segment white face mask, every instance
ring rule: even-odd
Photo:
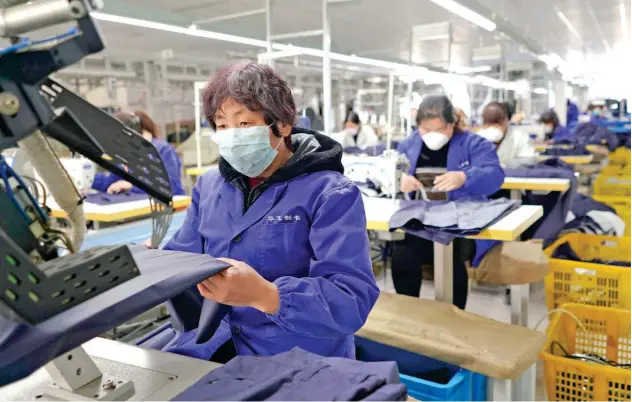
[[[422,139],[425,145],[430,149],[435,151],[440,149],[448,143],[451,138],[447,135],[442,133],[436,132],[429,132],[422,135]]]
[[[544,125],[543,129],[545,134],[551,134],[553,132],[553,128],[552,126]]]
[[[477,134],[482,137],[494,143],[497,143],[501,141],[503,137],[503,132],[499,129],[496,127],[488,127],[488,128],[480,130]]]
[[[350,127],[349,128],[345,128],[344,130],[347,135],[354,136],[358,134],[359,130],[358,128]]]
[[[591,119],[589,115],[580,115],[578,118],[578,122],[581,123],[586,123],[590,122],[590,118]]]

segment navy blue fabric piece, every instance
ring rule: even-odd
[[[553,253],[552,258],[586,262],[590,263],[608,265],[624,267],[630,267],[630,262],[628,261],[600,260],[602,259],[582,260],[576,253],[572,248],[569,243],[564,243],[557,248]]]
[[[386,149],[385,144],[377,144],[375,145],[369,146],[365,148],[360,148],[356,146],[349,146],[344,148],[344,153],[349,154],[355,155],[359,155],[364,154],[372,156],[378,156],[382,154]]]
[[[458,237],[464,237],[477,234],[500,218],[508,212],[520,206],[520,202],[506,199],[500,199],[485,201],[460,199],[455,201],[412,201],[393,214],[389,222],[390,231],[401,229],[410,234],[435,242],[447,245]]]
[[[613,228],[606,230],[589,216],[583,216],[577,218],[572,221],[565,224],[564,228],[560,231],[559,235],[560,237],[564,234],[571,233],[580,233],[596,235],[611,236],[616,236],[616,233]],[[553,242],[552,241],[545,241],[545,247]]]
[[[141,200],[147,200],[148,198],[147,194],[142,193],[124,192],[126,193],[112,194],[102,193],[98,193],[88,194],[86,197],[86,201],[94,204],[101,205],[109,205],[122,203]]]
[[[549,178],[568,179],[570,182],[570,187],[565,193],[557,192],[551,192],[547,194],[539,194],[529,191],[524,193],[522,200],[525,205],[541,205],[543,208],[543,216],[524,232],[522,236],[522,240],[533,239],[542,239],[546,242],[555,240],[560,232],[564,227],[568,213],[571,209],[572,202],[577,190],[578,182],[572,170],[561,168],[550,167],[545,164],[540,163],[534,168],[507,169],[506,174],[510,177],[537,178]]]
[[[397,364],[394,362],[367,363],[345,358],[327,358],[295,348],[290,351],[267,357],[253,356],[238,356],[219,368],[215,369],[173,400],[186,401],[194,400],[209,401],[235,400],[239,401],[254,400],[335,400],[344,401],[367,400],[405,400],[407,395],[406,386],[399,383]]]
[[[605,128],[591,122],[579,124],[575,129],[575,143],[579,145],[606,145],[610,151],[614,151],[619,145],[619,137],[606,128]]]
[[[570,156],[587,155],[592,154],[588,151],[587,151],[584,145],[577,145],[571,148],[550,148],[545,151],[542,155],[549,156]]]
[[[74,348],[120,324],[175,296],[194,285],[226,268],[226,264],[207,255],[181,252],[154,250],[139,246],[129,247],[142,274],[35,326],[17,324],[0,316],[0,386],[16,381],[27,376],[56,357]]]
[[[561,168],[566,169],[571,171],[575,171],[574,170],[573,166],[569,164],[558,158],[553,157],[538,163],[538,164],[534,165],[533,168]]]
[[[594,211],[602,211],[616,213],[615,209],[590,197],[586,196],[582,194],[574,194],[571,205],[571,212],[577,217],[582,217],[586,216],[589,212]]]

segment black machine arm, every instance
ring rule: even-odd
[[[0,51],[0,150],[16,146],[18,142],[39,130],[144,191],[150,196],[154,226],[152,241],[165,235],[172,212],[172,192],[166,170],[158,152],[152,144],[114,118],[49,78],[51,74],[80,60],[85,56],[104,50],[104,40],[89,12],[100,7],[99,0],[36,0],[21,4],[17,1],[0,2],[0,37],[11,37],[13,45]],[[78,254],[58,257],[57,251],[43,256],[43,244],[56,245],[56,239],[47,241],[41,230],[49,230],[48,219],[16,173],[0,158],[0,204],[5,207],[0,215],[0,315],[14,321],[37,324],[138,275],[139,271],[126,246],[87,250]],[[76,27],[64,34],[45,41],[33,42],[18,35],[72,20],[76,22]]]

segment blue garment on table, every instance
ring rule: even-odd
[[[582,194],[574,194],[571,205],[571,212],[577,217],[582,217],[587,215],[591,211],[602,211],[616,213],[615,209],[601,202],[597,201],[590,197],[586,196]]]
[[[579,109],[576,103],[572,102],[571,100],[567,100],[567,116],[566,123],[569,127],[572,123],[574,123],[578,121],[579,114]]]
[[[184,401],[197,400],[201,401],[246,400],[286,400],[290,401],[303,400],[333,401],[386,400],[393,401],[406,400],[407,390],[405,385],[399,383],[397,364],[393,362],[368,363],[344,358],[328,358],[316,355],[294,347],[292,350],[269,357],[247,356],[239,356],[209,373],[174,399]]]
[[[590,263],[607,265],[625,267],[630,267],[631,264],[630,261],[626,261],[604,260],[600,259],[586,260],[581,259],[573,249],[569,243],[563,243],[552,253],[552,258],[586,262]]]
[[[85,197],[85,201],[93,204],[102,205],[110,205],[128,202],[143,200],[147,200],[147,194],[143,193],[127,192],[115,194],[99,193],[89,194]]]
[[[133,246],[130,250],[141,274],[45,321],[33,326],[13,323],[0,315],[0,386],[16,381],[28,375],[56,357],[106,332],[118,324],[126,322],[194,285],[226,268],[227,264],[216,260],[207,255],[148,249],[140,246]]]
[[[584,145],[576,145],[571,148],[549,148],[544,151],[541,155],[548,156],[568,156],[587,155],[592,154],[588,151],[587,151]]]
[[[578,145],[602,145],[607,146],[610,151],[614,151],[619,145],[619,137],[606,128],[590,122],[579,124],[575,129],[575,134],[574,143]]]
[[[565,192],[550,192],[546,194],[539,192],[527,191],[523,193],[522,200],[524,205],[539,205],[543,207],[543,216],[526,230],[521,237],[525,240],[530,239],[543,239],[545,243],[554,241],[557,237],[559,233],[564,227],[568,213],[571,209],[573,198],[576,193],[578,185],[578,181],[571,169],[548,167],[546,163],[541,163],[532,168],[506,169],[506,173],[510,177],[535,178],[547,178],[568,179],[570,183],[569,189]]]
[[[569,170],[572,172],[574,171],[574,167],[561,159],[553,157],[540,162],[533,166],[535,168],[542,168],[546,169],[551,168],[559,168]]]
[[[369,146],[365,148],[361,148],[354,146],[344,147],[344,153],[348,154],[357,155],[361,155],[378,156],[382,154],[386,149],[386,144],[378,144]]]
[[[494,200],[467,200],[463,199],[454,201],[411,201],[395,212],[389,221],[389,230],[393,231],[401,228],[407,233],[435,242],[446,245],[450,244],[455,238],[476,235],[509,212],[519,207],[521,202],[502,198]],[[478,258],[479,253],[477,249],[477,255],[473,260],[473,266],[477,266],[482,257]]]
[[[550,134],[550,137],[555,143],[562,142],[566,140],[572,140],[574,135],[573,134],[567,127],[560,125]]]
[[[353,335],[364,323],[379,294],[372,269],[366,232],[366,217],[359,189],[342,174],[342,148],[336,141],[314,132],[292,128],[294,156],[267,180],[250,191],[247,186],[247,180],[221,158],[219,170],[210,171],[198,178],[184,224],[164,249],[207,253],[219,257],[228,257],[245,262],[278,287],[280,295],[280,310],[271,316],[249,307],[231,307],[212,338],[206,342],[207,335],[195,329],[196,323],[210,323],[213,317],[205,317],[199,294],[193,289],[184,296],[177,312],[188,316],[177,337],[165,350],[207,360],[223,344],[232,337],[238,355],[274,355],[288,350],[296,346],[320,355],[354,357]],[[215,317],[226,311],[211,305],[210,300],[203,300]]]
[[[159,154],[167,172],[173,195],[184,195],[185,193],[181,180],[181,161],[172,145],[162,140],[153,137],[151,141]],[[122,179],[112,173],[106,173],[98,172],[95,176],[92,188],[101,192],[106,192],[109,187],[114,183]],[[130,191],[136,193],[144,193],[144,191],[134,186]]]
[[[480,136],[470,132],[466,131],[455,135],[450,140],[446,167],[448,171],[463,171],[466,175],[466,183],[462,188],[448,193],[448,199],[452,201],[464,198],[472,200],[485,200],[500,189],[505,179],[505,174],[500,164],[494,144]],[[416,163],[422,151],[423,143],[420,133],[416,130],[397,146],[397,151],[406,155],[410,163],[408,174],[414,175],[416,168]],[[490,240],[476,240],[476,255],[475,260],[480,261],[489,250],[502,242]]]

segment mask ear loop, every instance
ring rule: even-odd
[[[277,151],[281,143],[284,142],[284,137],[280,136],[280,138],[279,143],[278,141],[276,148],[275,146],[274,151]],[[272,123],[267,127],[271,129],[271,127],[275,124],[274,122]]]

